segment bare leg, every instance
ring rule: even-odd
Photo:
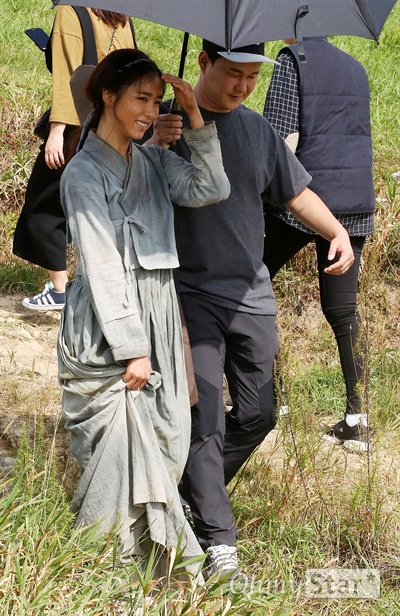
[[[59,293],[64,293],[66,285],[68,281],[68,276],[66,270],[62,271],[56,271],[48,270],[49,277],[54,286],[54,290]]]

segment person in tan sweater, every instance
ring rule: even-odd
[[[27,297],[23,301],[23,305],[30,309],[45,311],[54,309],[61,310],[65,302],[65,287],[68,280],[66,261],[66,223],[59,196],[59,182],[66,160],[65,156],[69,140],[74,131],[80,124],[70,88],[70,78],[75,69],[83,63],[84,55],[84,42],[81,24],[75,9],[70,6],[61,6],[57,8],[51,37],[52,57],[52,104],[50,116],[50,129],[46,141],[41,145],[27,188],[24,206],[17,224],[14,236],[13,252],[18,256],[48,270],[50,281],[41,293],[31,298]],[[136,47],[133,31],[127,15],[96,9],[87,9],[93,26],[98,61],[102,60],[108,53],[115,49]]]

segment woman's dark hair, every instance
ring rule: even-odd
[[[107,55],[96,67],[93,72],[86,87],[86,95],[93,105],[93,111],[89,119],[85,124],[84,133],[80,142],[80,150],[90,129],[97,127],[104,109],[103,90],[106,90],[116,95],[116,103],[128,88],[133,85],[150,80],[156,79],[160,80],[163,95],[165,90],[165,84],[161,79],[162,73],[155,63],[143,52],[138,49],[127,49],[116,50]]]
[[[129,16],[125,14],[118,13],[110,11],[100,10],[102,9],[93,8],[92,11],[99,19],[112,28],[120,26],[124,27],[128,20]]]

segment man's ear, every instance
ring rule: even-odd
[[[211,64],[210,58],[205,50],[202,50],[199,55],[198,60],[199,65],[202,75],[205,71],[208,65]]]

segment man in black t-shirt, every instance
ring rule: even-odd
[[[275,425],[274,367],[278,346],[275,317],[276,308],[268,271],[262,260],[264,232],[263,200],[288,208],[298,218],[330,241],[329,260],[334,262],[325,270],[333,274],[344,273],[352,263],[353,257],[347,234],[318,197],[307,188],[311,178],[265,118],[241,105],[255,88],[262,62],[270,60],[263,56],[263,45],[254,45],[228,52],[205,40],[199,56],[200,77],[194,89],[196,98],[205,121],[213,121],[217,124],[225,170],[232,186],[228,200],[203,208],[176,208],[176,236],[180,263],[179,292],[190,339],[199,400],[192,410],[192,442],[181,486],[182,497],[190,505],[199,542],[207,554],[205,577],[217,572],[225,577],[237,573],[236,530],[226,485]],[[169,108],[163,108],[148,142],[165,146],[176,139],[175,152],[187,159],[189,152],[180,130],[187,124],[187,118],[166,113]],[[225,372],[234,407],[226,415],[223,399],[223,376]]]

